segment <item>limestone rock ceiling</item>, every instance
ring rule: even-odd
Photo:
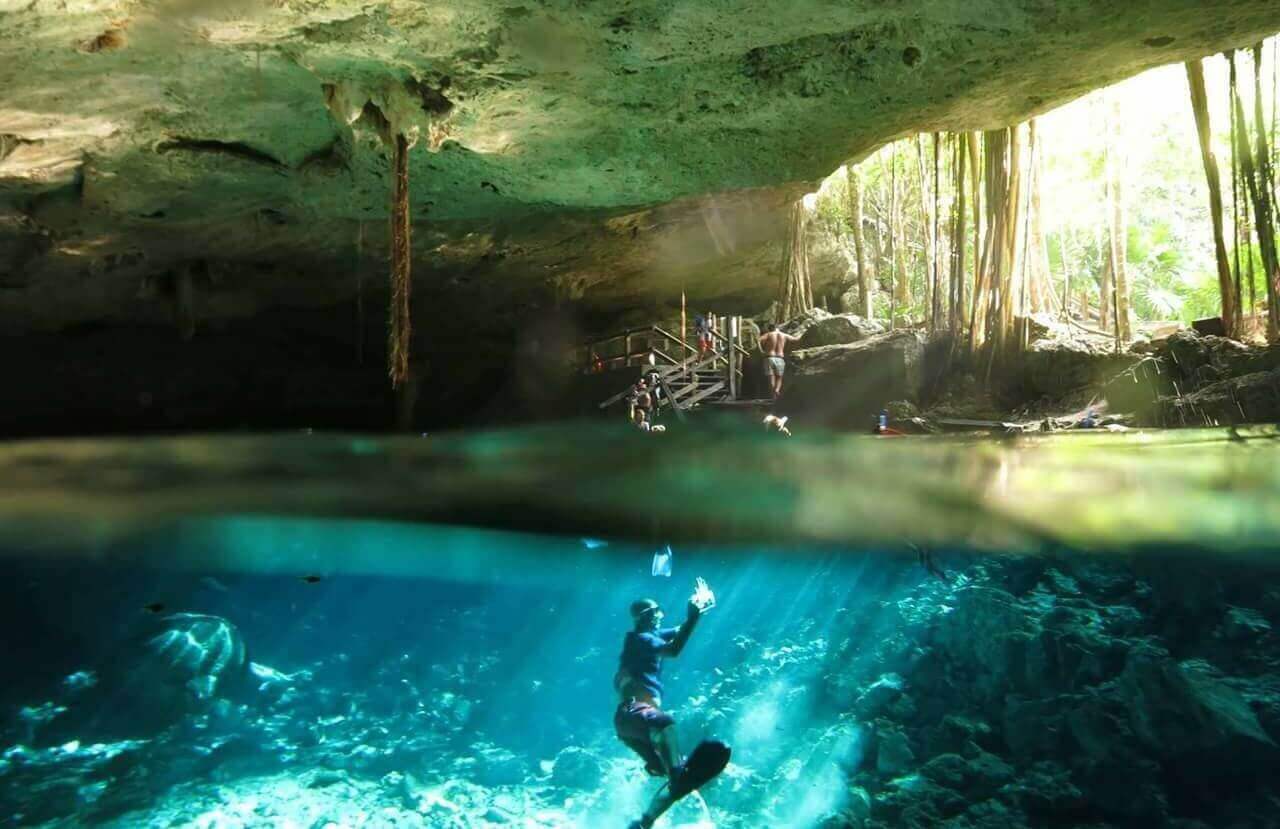
[[[411,159],[416,268],[437,289],[506,297],[554,296],[606,307],[661,298],[681,284],[698,296],[766,297],[772,284],[766,252],[782,232],[779,210],[809,183],[894,137],[921,130],[993,127],[1021,119],[1143,69],[1253,42],[1280,29],[1280,5],[1272,0],[901,0],[894,2],[819,0],[396,0],[0,0],[0,330],[55,327],[81,321],[164,319],[169,312],[156,282],[179,268],[201,273],[202,314],[237,316],[274,304],[324,304],[350,294],[358,247],[368,267],[384,254],[389,183],[381,128],[405,130],[419,137]]]

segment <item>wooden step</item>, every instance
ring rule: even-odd
[[[685,401],[682,405],[686,408],[692,407],[701,401],[717,393],[725,390],[726,385],[723,381],[714,385],[704,388],[697,394]]]

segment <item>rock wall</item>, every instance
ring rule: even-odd
[[[1200,335],[1192,331],[1181,331],[1160,342],[1143,349],[1140,362],[1106,383],[1105,392],[1114,409],[1136,413],[1139,422],[1145,425],[1176,427],[1274,422],[1280,418],[1280,346],[1252,347],[1221,337]]]
[[[254,4],[233,0],[88,1],[2,0],[0,9],[0,254],[0,329],[6,333],[108,320],[145,321],[155,310],[143,297],[146,281],[186,268],[233,273],[262,270],[242,292],[219,286],[212,313],[229,316],[277,304],[315,307],[351,297],[358,255],[385,259],[388,192],[386,134],[391,128],[416,138],[410,173],[419,283],[453,285],[452,308],[478,293],[498,308],[518,307],[530,294],[619,311],[643,303],[671,303],[683,286],[696,301],[767,303],[787,206],[815,180],[894,137],[918,131],[988,128],[1015,122],[1145,69],[1250,44],[1280,29],[1280,10],[1269,0],[1138,0],[1121,6],[1102,0],[978,0],[968,3],[833,4],[808,0],[512,4],[495,0],[389,5],[340,0]]]
[[[784,384],[785,401],[779,410],[802,415],[806,423],[869,429],[872,420],[891,400],[920,400],[924,385],[925,337],[916,331],[897,331],[849,343],[801,349],[791,354]]]

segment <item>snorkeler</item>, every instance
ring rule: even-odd
[[[663,658],[679,656],[702,615],[714,607],[715,599],[705,582],[699,577],[694,594],[689,598],[686,622],[675,628],[662,628],[664,613],[655,600],[640,599],[629,607],[634,629],[626,634],[614,683],[620,700],[613,719],[618,738],[641,757],[650,776],[667,777],[667,783],[654,797],[642,817],[630,824],[629,829],[647,829],[678,800],[716,776],[727,765],[730,750],[722,743],[704,740],[684,763],[680,762],[675,740],[674,717],[661,709],[661,671]]]

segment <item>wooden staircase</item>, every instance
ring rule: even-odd
[[[660,390],[657,396],[657,409],[671,408],[682,418],[683,413],[702,405],[737,400],[742,387],[742,365],[749,353],[741,344],[741,318],[724,318],[713,335],[717,350],[703,360],[697,360],[697,347],[657,325],[625,331],[583,346],[584,365],[596,357],[598,363],[615,368],[637,367],[637,373],[623,389],[599,404],[601,410],[624,404],[641,372],[653,370],[658,374]],[[622,354],[612,354],[621,345]]]

